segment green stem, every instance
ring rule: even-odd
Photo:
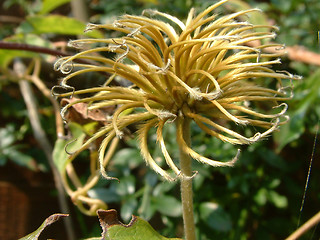
[[[194,215],[193,210],[193,197],[192,182],[191,157],[187,154],[180,148],[180,161],[181,175],[182,177],[180,182],[181,192],[181,197],[183,214],[184,230],[185,236],[185,240],[196,240],[195,233]],[[183,137],[186,143],[190,146],[191,142],[190,137],[190,119],[181,119],[183,122]]]

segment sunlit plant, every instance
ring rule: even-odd
[[[181,195],[186,240],[195,239],[192,193],[192,179],[195,174],[191,168],[191,159],[216,167],[233,166],[238,159],[239,151],[232,160],[222,161],[203,156],[192,148],[190,125],[193,122],[208,135],[232,144],[251,144],[265,138],[288,120],[286,114],[287,106],[284,102],[292,97],[291,87],[283,86],[283,79],[289,80],[299,78],[284,71],[274,71],[271,66],[281,63],[280,58],[283,52],[271,53],[266,48],[282,48],[281,44],[267,42],[276,36],[277,27],[265,25],[254,25],[246,21],[238,21],[251,12],[259,12],[259,9],[245,10],[219,17],[213,10],[228,0],[218,2],[196,15],[193,8],[184,22],[171,15],[154,10],[146,10],[141,16],[125,15],[110,24],[95,25],[89,24],[87,30],[100,29],[115,32],[114,37],[102,39],[83,39],[71,41],[70,46],[86,49],[73,56],[60,58],[55,65],[55,69],[67,74],[53,92],[60,97],[64,97],[77,95],[78,100],[72,101],[63,107],[62,116],[75,104],[82,103],[88,104],[88,110],[99,109],[103,111],[106,107],[114,107],[113,113],[106,117],[107,123],[70,156],[70,161],[99,138],[104,138],[100,145],[98,160],[101,174],[108,179],[113,179],[107,174],[105,157],[108,147],[113,140],[125,136],[126,128],[132,125],[138,126],[136,133],[141,153],[147,165],[168,181],[179,180],[181,185]],[[105,72],[108,76],[103,86],[77,90],[68,83],[70,79],[87,72]],[[180,151],[179,162],[172,158],[167,149],[163,134],[164,124],[176,124],[176,141]],[[157,143],[170,170],[165,170],[157,164],[149,150],[148,132],[156,128]],[[118,79],[124,79],[129,82],[128,87],[111,84]],[[259,131],[250,136],[244,133],[246,128]],[[103,57],[102,52],[113,53],[113,57]],[[57,88],[64,88],[67,93],[58,93]],[[95,43],[95,47],[87,46]]]

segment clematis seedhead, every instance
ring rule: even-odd
[[[234,165],[239,153],[232,160],[225,162],[214,160],[197,153],[184,138],[183,129],[187,121],[192,121],[207,134],[220,140],[234,144],[252,144],[268,136],[289,119],[285,114],[288,107],[285,101],[292,97],[291,80],[301,78],[284,71],[274,71],[272,67],[280,64],[283,51],[271,52],[266,50],[282,48],[281,44],[271,42],[276,36],[277,27],[266,25],[254,25],[249,22],[236,20],[245,18],[248,13],[261,11],[257,9],[249,9],[222,16],[214,13],[215,9],[228,1],[222,0],[197,14],[192,8],[185,22],[171,15],[154,10],[145,10],[141,16],[125,15],[110,24],[95,25],[90,23],[86,30],[98,29],[112,32],[113,37],[101,39],[83,39],[71,41],[70,46],[84,49],[73,56],[60,58],[56,63],[55,69],[67,74],[62,81],[60,87],[66,89],[68,93],[56,94],[62,97],[77,95],[81,99],[68,103],[62,110],[63,114],[76,103],[88,103],[88,109],[101,109],[111,106],[115,109],[106,125],[84,143],[74,156],[86,149],[98,138],[103,138],[99,151],[99,161],[102,175],[108,178],[103,160],[109,144],[115,138],[122,138],[125,134],[125,129],[131,125],[140,126],[136,132],[142,156],[148,165],[167,180],[172,180],[181,175],[179,167],[171,157],[167,149],[163,135],[164,124],[176,124],[176,142],[184,153],[202,163],[217,167]],[[104,85],[76,91],[69,83],[70,79],[87,72],[104,72],[107,77]],[[156,129],[157,140],[167,164],[174,174],[170,173],[159,166],[150,153],[148,147],[148,134],[151,129]],[[246,137],[240,130],[252,126],[260,131]],[[118,79],[124,79],[129,83],[126,87],[113,84]],[[113,57],[105,57],[109,52]],[[284,86],[284,81],[290,85]]]

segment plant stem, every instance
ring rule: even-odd
[[[72,13],[75,19],[79,20],[85,23],[87,23],[89,20],[88,11],[88,7],[86,5],[85,1],[81,0],[71,0],[71,7]]]
[[[180,157],[181,179],[180,183],[181,191],[181,197],[183,214],[184,230],[185,236],[185,240],[196,240],[195,233],[194,215],[193,210],[193,197],[192,182],[191,157],[187,154],[180,148]],[[183,122],[183,137],[186,143],[190,146],[191,142],[190,137],[190,119],[181,119]]]
[[[19,83],[20,90],[26,105],[30,122],[33,132],[35,138],[46,155],[53,174],[53,178],[55,186],[58,192],[58,199],[61,211],[67,213],[71,212],[70,211],[65,195],[63,185],[58,171],[53,161],[52,154],[53,150],[44,130],[41,125],[39,116],[38,111],[36,100],[32,91],[31,84],[26,79],[22,78],[26,70],[24,64],[19,60],[15,60],[14,65],[14,69],[17,74],[21,76]],[[64,221],[67,234],[67,239],[72,240],[76,240],[76,235],[73,226],[72,220],[68,217],[65,222]]]
[[[63,52],[58,50],[45,47],[44,47],[22,43],[8,42],[0,41],[0,49],[20,50],[37,53],[41,53],[56,56],[70,56],[71,54]]]
[[[22,43],[8,42],[0,41],[0,49],[15,50],[19,50],[31,52],[35,53],[39,53],[51,55],[59,57],[70,56],[74,55],[73,54],[64,52],[59,50],[50,48],[33,45]],[[81,59],[76,59],[73,61],[78,63],[93,64],[97,64],[89,60]]]
[[[297,239],[303,235],[305,233],[311,228],[316,225],[320,222],[320,210],[318,213],[311,218],[304,224],[293,233],[285,240],[293,240]]]

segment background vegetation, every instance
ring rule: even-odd
[[[320,178],[319,145],[314,146],[319,125],[320,109],[320,61],[311,64],[308,58],[290,58],[290,53],[288,58],[283,59],[283,68],[294,74],[303,75],[303,80],[294,83],[294,97],[289,103],[289,114],[292,120],[266,141],[243,148],[238,164],[233,168],[218,169],[194,163],[194,168],[200,172],[194,180],[196,222],[199,239],[260,239],[283,239],[296,229],[299,224],[303,223],[319,211],[320,193],[319,186]],[[25,194],[29,207],[20,211],[21,217],[16,220],[16,224],[26,224],[25,234],[34,230],[51,213],[60,212],[56,198],[58,194],[53,182],[53,176],[47,155],[34,133],[22,93],[21,79],[13,65],[18,57],[28,66],[31,59],[40,58],[42,62],[40,78],[48,89],[58,83],[59,74],[53,71],[54,55],[9,49],[1,44],[0,57],[0,99],[1,103],[0,140],[0,181],[11,183]],[[127,143],[122,143],[114,157],[109,168],[110,175],[120,178],[120,183],[101,180],[90,193],[106,202],[110,208],[114,208],[118,210],[123,221],[128,222],[133,214],[138,215],[147,220],[162,234],[168,237],[182,236],[182,226],[178,184],[163,182],[157,175],[145,166],[133,139]],[[69,0],[50,1],[6,0],[0,5],[0,38],[2,42],[25,43],[61,51],[76,52],[75,48],[67,48],[67,42],[82,34],[86,21],[77,16]],[[320,54],[320,2],[316,0],[254,0],[242,2],[238,1],[228,9],[221,8],[221,13],[248,5],[263,9],[269,22],[281,27],[276,40],[289,47],[302,46],[289,51],[302,51],[306,55],[308,51]],[[162,0],[118,1],[85,0],[87,20],[94,23],[108,22],[124,13],[139,14],[146,8],[155,8],[185,19],[191,6],[201,10],[213,2],[206,0]],[[33,82],[32,91],[37,102],[41,125],[50,144],[52,148],[57,138],[56,120],[52,103],[39,86]],[[235,154],[237,148],[204,135],[199,129],[193,127],[192,138],[197,151],[207,154],[212,154],[218,159],[231,159]],[[76,238],[98,236],[101,231],[96,217],[88,217],[81,214],[73,205],[69,204]],[[63,224],[52,226],[52,232],[44,233],[43,240],[47,237],[64,239],[66,235]],[[168,128],[166,134],[169,149],[176,153],[173,129]],[[303,208],[300,212],[309,165],[311,158],[313,163]],[[300,239],[320,239],[320,229],[315,228]],[[87,173],[86,156],[84,155],[78,166],[84,180]],[[9,208],[11,215],[18,209],[16,205]],[[154,156],[160,155],[159,150],[154,146]],[[28,220],[23,223],[23,212]],[[95,79],[81,84],[91,84]],[[257,22],[261,19],[249,19]],[[1,194],[1,200],[6,195]]]

